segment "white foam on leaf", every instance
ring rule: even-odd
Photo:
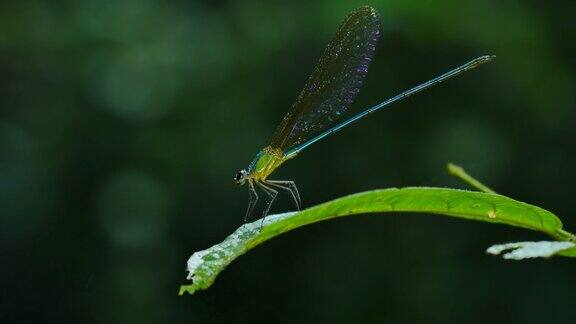
[[[188,272],[187,278],[188,280],[192,280],[195,272],[198,267],[199,266],[204,262],[202,258],[203,258],[203,256],[209,252],[208,250],[205,250],[196,252],[188,259],[186,271]]]
[[[512,250],[503,255],[503,259],[521,260],[531,258],[543,257],[545,258],[550,257],[561,251],[575,247],[576,243],[568,242],[547,241],[531,242],[521,242],[509,243],[493,245],[485,251],[490,254],[498,255],[505,251]]]
[[[229,236],[222,242],[207,249],[196,252],[190,256],[187,262],[186,270],[188,273],[186,277],[189,280],[194,280],[196,269],[206,262],[218,263],[219,262],[226,261],[222,259],[230,258],[234,258],[235,254],[235,247],[240,246],[244,243],[245,236],[250,236],[257,235],[263,226],[266,226],[272,224],[292,215],[297,212],[289,212],[281,214],[268,215],[264,220],[260,219],[244,224]],[[210,261],[203,260],[203,256],[210,254]],[[209,266],[203,270],[209,271],[208,276],[212,275]]]

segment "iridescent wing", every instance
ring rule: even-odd
[[[365,6],[354,10],[342,24],[327,47],[296,101],[278,127],[269,145],[284,150],[295,146],[318,134],[337,119],[350,106],[361,87],[364,78],[367,73],[380,33],[380,19],[375,9]]]

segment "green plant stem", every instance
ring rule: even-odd
[[[462,180],[474,188],[482,192],[495,194],[497,193],[470,175],[461,167],[452,163],[448,163],[447,166],[448,172],[452,175]]]

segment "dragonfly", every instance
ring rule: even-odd
[[[267,178],[283,163],[295,157],[302,151],[313,144],[335,133],[349,125],[387,106],[493,60],[496,56],[490,55],[480,56],[460,66],[364,110],[356,115],[333,126],[342,114],[348,109],[359,92],[375,51],[380,34],[380,19],[376,10],[368,6],[363,6],[351,12],[341,25],[328,45],[300,94],[279,125],[267,146],[258,152],[247,168],[241,170],[233,178],[238,187],[248,183],[249,201],[244,221],[249,219],[259,199],[258,188],[263,192],[266,200],[262,215],[262,221],[267,215],[280,190],[284,190],[290,193],[298,210],[301,210],[301,198],[294,181],[284,180],[271,180]]]

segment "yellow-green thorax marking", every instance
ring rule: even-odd
[[[264,180],[277,168],[285,161],[287,160],[282,150],[269,146],[267,146],[259,152],[250,164],[248,168],[248,177],[254,180]]]

